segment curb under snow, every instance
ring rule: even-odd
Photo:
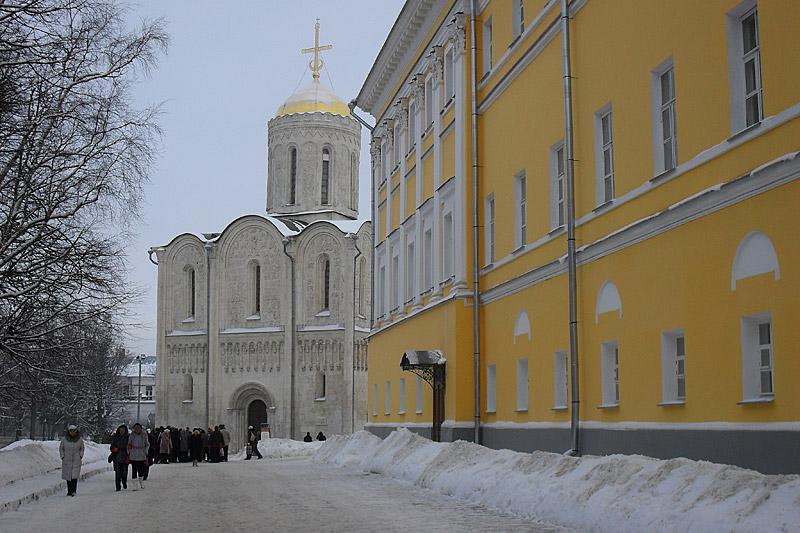
[[[543,452],[525,453],[491,449],[468,442],[435,443],[405,429],[393,432],[384,440],[364,431],[348,436],[333,436],[314,454],[314,461],[381,474],[460,499],[526,517],[590,531],[793,531],[800,527],[800,475],[767,475],[737,467],[681,458],[662,460],[636,455],[586,456],[578,458]]]

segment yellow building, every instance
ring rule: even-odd
[[[369,343],[369,430],[381,435],[400,425],[428,434],[432,421],[431,387],[399,366],[402,355],[409,350],[439,350],[446,361],[443,440],[478,437],[486,446],[592,454],[639,453],[660,457],[684,456],[742,465],[768,472],[800,472],[800,240],[800,156],[800,54],[795,29],[800,3],[787,0],[710,0],[702,2],[571,0],[565,18],[559,0],[407,0],[358,96],[357,104],[377,119],[372,144],[375,225],[373,330]]]

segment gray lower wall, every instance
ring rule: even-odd
[[[648,429],[626,430],[596,429],[581,429],[581,450],[584,455],[636,454],[665,459],[680,457],[734,465],[768,474],[800,474],[800,432],[793,431],[741,430],[674,430]],[[482,431],[482,444],[491,448],[529,452],[537,450],[562,453],[570,449],[570,429],[503,429],[484,427]],[[442,440],[449,442],[460,440],[473,441],[473,430],[465,428],[442,428]],[[367,426],[367,430],[384,439],[395,427],[375,427]],[[430,438],[430,428],[410,427],[411,431]]]

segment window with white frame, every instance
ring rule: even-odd
[[[393,136],[394,140],[393,147],[393,165],[395,166],[400,163],[401,153],[401,131],[399,121],[394,125],[393,132]]]
[[[416,140],[416,122],[417,104],[415,100],[409,104],[409,112],[408,135],[407,150],[409,151],[415,146]]]
[[[563,142],[560,142],[551,149],[551,229],[555,229],[564,226],[565,222],[565,196],[566,190],[565,167],[565,148]]]
[[[483,26],[483,55],[482,53],[484,75],[492,70],[492,19],[490,16]]]
[[[758,401],[771,400],[774,396],[774,372],[773,331],[771,315],[766,313],[742,318],[741,324],[743,396],[744,401]]]
[[[671,61],[655,72],[657,92],[656,110],[656,152],[657,172],[659,173],[671,170],[677,165],[676,103],[674,68]]]
[[[399,378],[399,405],[398,414],[405,414],[406,394],[406,385],[405,378]]]
[[[495,260],[495,205],[494,194],[490,194],[486,199],[485,204],[485,222],[484,226],[485,246],[485,262],[487,265],[492,264]]]
[[[322,150],[322,165],[321,188],[321,205],[329,205],[330,177],[330,151],[327,147]]]
[[[389,165],[390,165],[388,148],[387,143],[383,142],[381,150],[381,171],[382,181],[384,181],[388,178],[389,174]]]
[[[416,380],[416,387],[415,396],[416,408],[415,410],[416,414],[422,414],[423,410],[423,381],[421,377],[417,375]]]
[[[515,39],[521,35],[524,31],[524,0],[512,0],[513,4],[512,22],[513,26],[512,30],[512,34]]]
[[[492,364],[487,366],[487,374],[486,381],[487,385],[486,400],[486,411],[492,413],[496,412],[496,365]]]
[[[379,270],[378,282],[377,301],[377,310],[379,318],[385,314],[385,301],[386,279],[386,271],[385,266],[381,263]]]
[[[729,67],[730,72],[731,124],[734,133],[760,122],[764,118],[763,101],[763,89],[761,73],[760,40],[757,5],[756,0],[747,0],[728,13]]]
[[[595,115],[596,156],[597,164],[596,201],[597,206],[602,205],[613,200],[615,194],[614,179],[614,166],[612,120],[612,112],[609,105]]]
[[[424,263],[424,274],[425,290],[431,289],[433,286],[433,251],[432,232],[430,228],[424,231],[423,241],[424,251],[423,257]]]
[[[384,414],[389,415],[391,411],[391,384],[390,380],[385,380],[384,399]]]
[[[453,221],[453,216],[452,212],[448,212],[443,216],[442,233],[442,237],[443,273],[443,279],[449,279],[453,274],[454,270],[453,266],[454,256]]]
[[[433,91],[433,82],[432,77],[429,76],[425,81],[424,89],[425,103],[425,129],[427,130],[433,123],[434,112]]]
[[[416,259],[415,254],[415,243],[412,241],[407,244],[406,263],[406,300],[409,301],[414,298],[416,293],[415,280],[415,263]]]
[[[400,304],[399,291],[400,293],[400,267],[399,256],[395,254],[392,258],[391,269],[391,275],[392,283],[390,288],[391,300],[391,310],[394,310],[398,308]]]
[[[619,404],[619,351],[617,342],[606,342],[601,345],[601,367],[602,389],[602,402],[603,406],[615,406]]]
[[[528,391],[529,387],[528,374],[528,358],[517,360],[517,391],[516,411],[524,411],[528,410]]]
[[[554,408],[566,408],[568,403],[568,357],[566,351],[559,351],[554,353]]]
[[[350,205],[351,209],[356,210],[358,209],[358,203],[357,199],[358,191],[358,172],[357,155],[354,151],[351,155],[350,166],[351,183],[350,200]]]
[[[681,329],[662,333],[661,345],[662,357],[662,396],[664,404],[685,402],[686,396],[686,357],[685,336]]]
[[[515,244],[516,248],[520,248],[526,244],[527,240],[527,221],[526,198],[527,195],[526,178],[524,171],[516,176],[515,181],[515,198],[516,202],[515,217]]]
[[[145,389],[145,398],[149,400],[152,399],[153,395],[153,386],[146,386]]]
[[[376,383],[374,384],[373,385],[373,393],[372,410],[372,414],[375,418],[378,414],[378,384]]]
[[[444,74],[445,106],[451,101],[454,96],[454,77],[453,47],[449,47],[444,55]]]

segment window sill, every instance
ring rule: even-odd
[[[182,323],[195,323],[195,319],[193,316],[182,320],[181,324]]]
[[[423,411],[422,410],[419,410],[415,411],[415,414],[418,415],[422,415],[423,413]]]
[[[596,408],[599,409],[614,409],[619,408],[619,403],[616,403],[612,404],[602,404],[597,406]]]
[[[182,403],[185,404],[192,404],[193,402],[193,400],[183,400]]]
[[[357,318],[362,319],[366,319],[365,315],[359,314],[358,313]]]
[[[439,282],[439,287],[443,287],[448,284],[455,280],[454,275],[450,275],[449,277]]]
[[[726,139],[727,142],[732,142],[738,138],[760,127],[761,125],[761,121],[753,124],[733,134]]]
[[[673,167],[673,168],[666,170],[663,171],[653,177],[649,180],[652,183],[656,183],[664,179],[665,178],[670,176],[675,173],[676,167]]]
[[[658,403],[657,406],[661,407],[682,406],[686,404],[685,400],[674,400],[670,401],[666,401]]]
[[[565,225],[561,225],[554,228],[550,230],[547,235],[551,237],[558,234],[566,231],[566,227]]]
[[[401,415],[405,415],[406,413],[406,411],[402,410],[404,411],[398,411],[398,413],[396,414]]]
[[[479,83],[483,83],[492,73],[492,67],[490,66],[486,71],[479,81]]]
[[[317,317],[329,317],[330,315],[331,314],[329,309],[326,309],[319,312],[314,316]]]
[[[527,413],[528,411],[528,409],[526,408],[522,409],[518,408],[519,409],[515,409],[515,412],[520,413]]]
[[[432,132],[434,124],[432,121],[426,128],[422,135],[424,137],[428,134]]]
[[[326,397],[321,397],[319,398],[315,398],[314,401],[317,402],[322,402],[326,401]]]
[[[496,410],[487,410],[486,409],[485,414],[496,414]]]
[[[248,317],[244,320],[251,321],[256,321],[261,319],[261,318],[260,314],[255,314],[253,315]]]
[[[511,255],[515,255],[525,250],[525,246],[524,244],[519,246],[512,251]]]
[[[562,406],[555,406],[551,408],[551,411],[566,411],[568,410],[568,406],[564,405]]]
[[[510,49],[514,47],[520,39],[522,35],[522,33],[518,33],[513,39],[509,45],[508,48]]]
[[[613,205],[614,201],[613,199],[608,201],[607,201],[595,207],[592,211],[594,213],[598,213],[603,211],[609,208]]]
[[[746,399],[737,402],[738,405],[761,404],[768,404],[774,402],[774,396],[765,396],[765,397]]]
[[[443,115],[448,112],[450,108],[454,101],[454,96],[451,96],[447,101],[444,106],[442,110],[440,111],[440,115]]]

